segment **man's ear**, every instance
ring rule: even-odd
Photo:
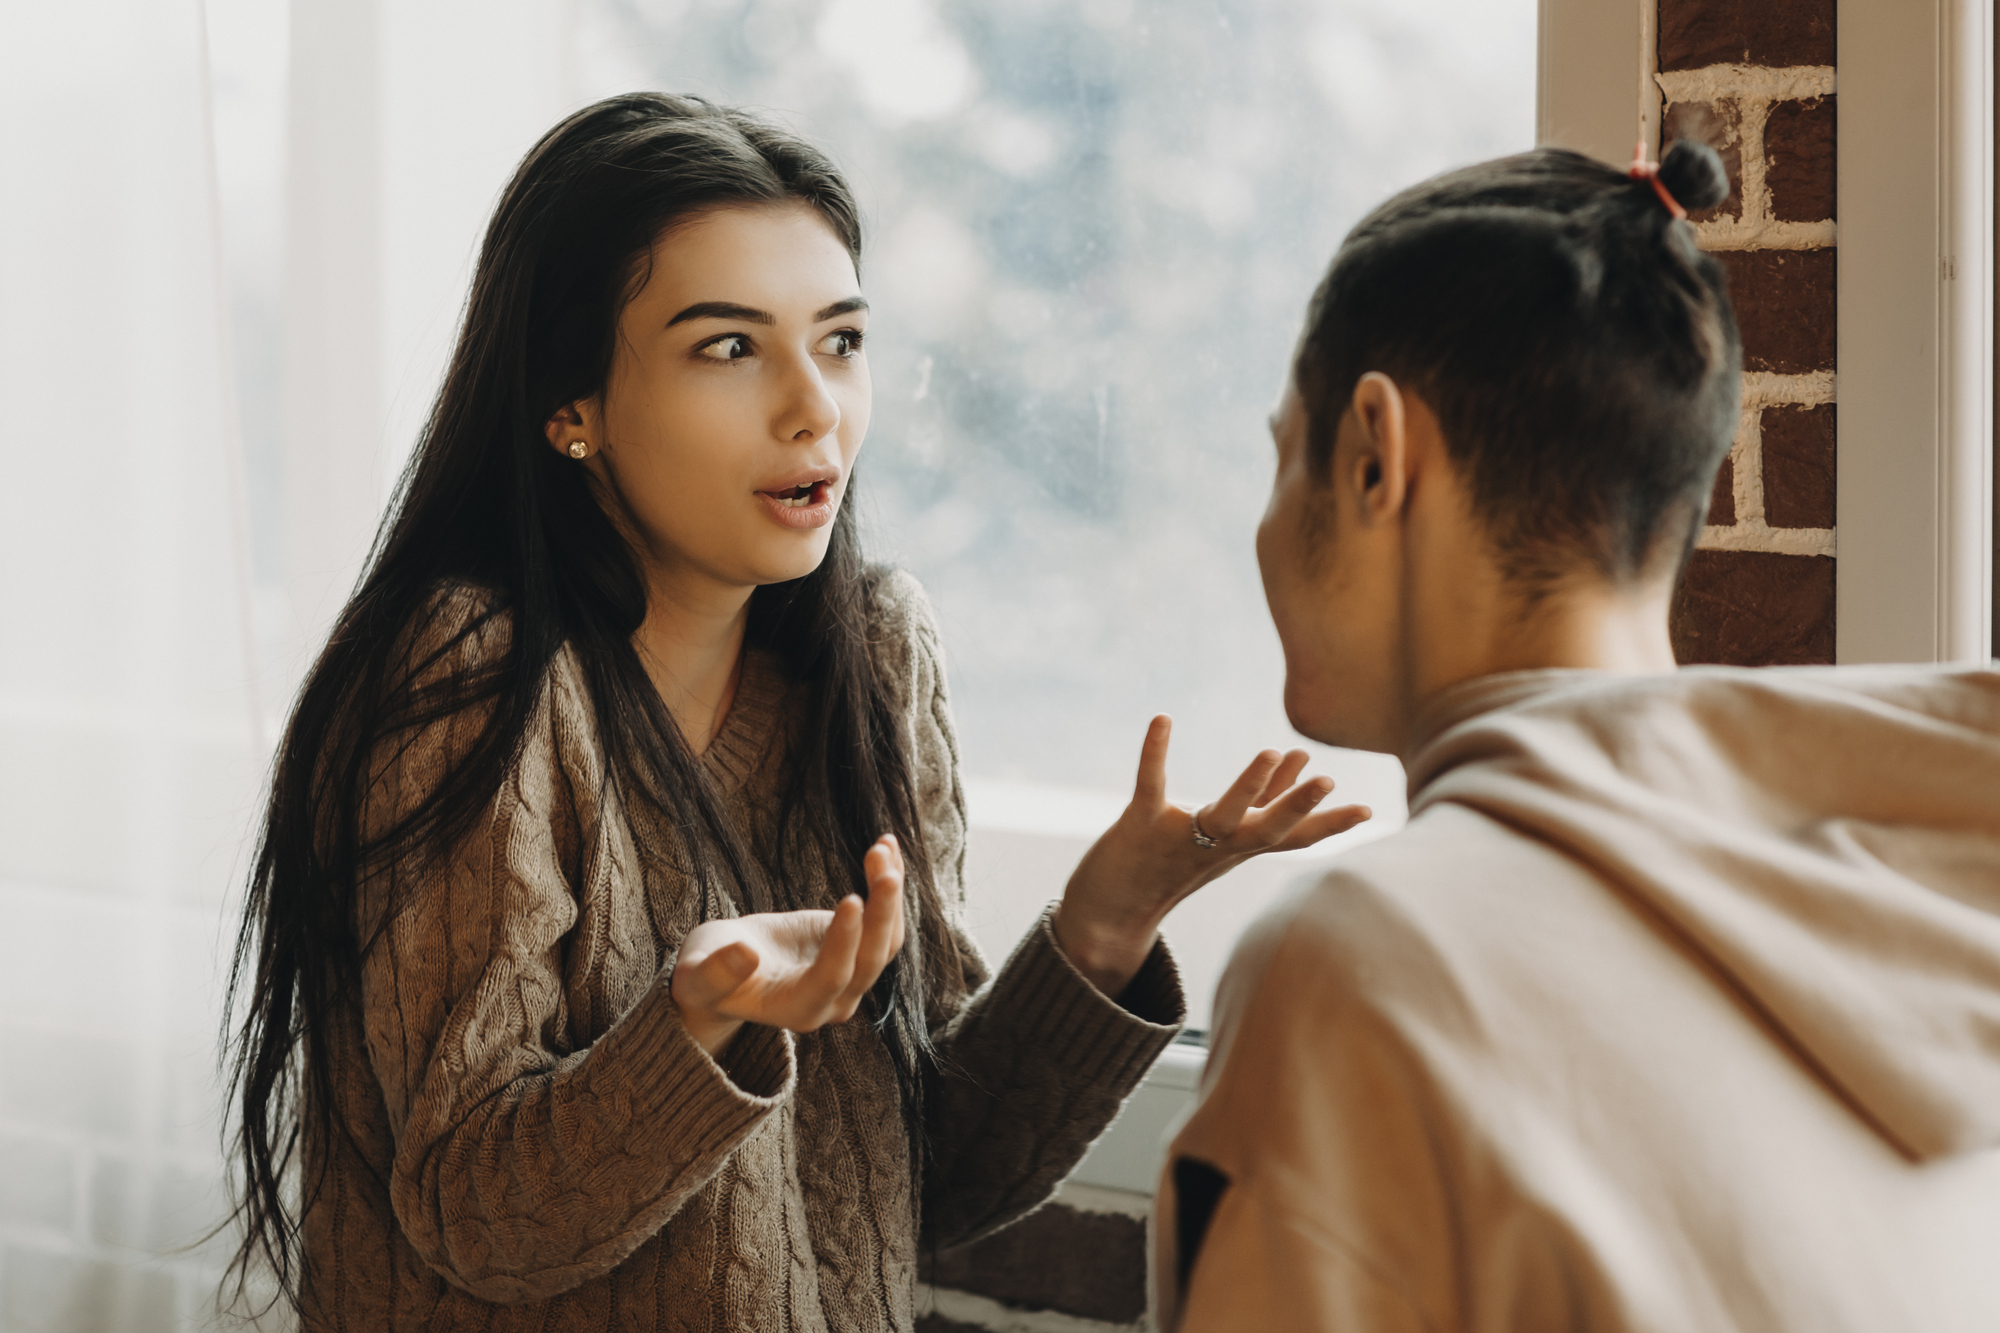
[[[590,402],[580,400],[562,406],[545,422],[545,435],[551,446],[566,458],[579,459],[599,452],[604,445],[600,433],[601,417]]]
[[[1366,372],[1356,384],[1351,404],[1351,415],[1357,427],[1357,447],[1345,463],[1364,522],[1379,522],[1401,512],[1408,491],[1410,459],[1405,398],[1396,384],[1385,373]]]

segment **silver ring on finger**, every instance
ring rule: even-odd
[[[1205,833],[1200,824],[1198,811],[1191,816],[1191,826],[1193,839],[1197,847],[1206,850],[1211,850],[1220,846],[1220,840]]]

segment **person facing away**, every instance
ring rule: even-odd
[[[1447,173],[1390,200],[1353,229],[1312,302],[1274,427],[1278,476],[1256,541],[1270,610],[1286,651],[1288,716],[1311,738],[1400,755],[1408,770],[1410,822],[1293,892],[1246,932],[1219,989],[1212,1052],[1197,1105],[1173,1142],[1155,1209],[1155,1302],[1166,1330],[1756,1330],[1760,1333],[2000,1329],[2000,671],[1938,668],[1674,669],[1666,616],[1737,420],[1741,351],[1722,272],[1675,210],[1720,202],[1726,181],[1711,150],[1682,142],[1651,177],[1548,148]]]
[[[1306,755],[1264,752],[1203,816],[1222,849],[1203,852],[1162,790],[1169,724],[1154,720],[1133,802],[1004,965],[990,970],[961,927],[966,814],[937,629],[913,580],[863,563],[851,501],[870,406],[856,202],[830,162],[791,134],[696,99],[634,93],[578,111],[543,137],[506,187],[484,241],[456,354],[370,566],[302,690],[281,747],[237,952],[238,1282],[277,1291],[310,1330],[912,1330],[918,1244],[943,1246],[1002,1227],[1048,1197],[1178,1027],[1182,994],[1157,927],[1172,904],[1249,854],[1311,844],[1366,817],[1358,808],[1317,811],[1332,783],[1298,780]]]

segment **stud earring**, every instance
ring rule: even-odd
[[[579,439],[571,442],[568,447],[568,452],[573,459],[582,460],[588,454],[588,446],[586,441]]]

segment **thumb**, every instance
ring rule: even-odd
[[[738,941],[724,946],[701,960],[690,970],[683,993],[687,1001],[705,1008],[711,1007],[738,989],[757,969],[760,960],[754,949],[744,942]]]

